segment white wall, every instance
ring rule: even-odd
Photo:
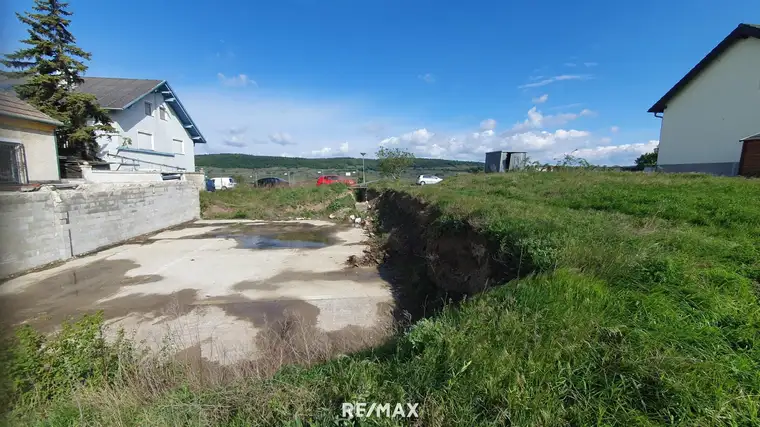
[[[726,51],[669,102],[663,116],[659,149],[658,164],[662,166],[684,164],[727,163],[739,163],[741,151],[741,138],[760,132],[760,39],[749,38],[738,42]]]
[[[82,167],[82,178],[89,183],[125,183],[148,182],[163,182],[163,178],[159,172],[147,171],[137,171],[93,170],[92,168]]]
[[[0,192],[0,234],[4,242],[0,247],[0,277],[4,277],[53,262],[63,260],[121,242],[142,235],[200,218],[200,212],[198,188],[194,184],[185,181],[135,184],[85,184],[74,190],[56,190],[46,187],[32,193],[10,192]]]
[[[54,135],[54,126],[46,125],[14,119],[3,118],[0,122],[0,141],[23,144],[26,160],[28,179],[32,181],[55,181],[60,179],[56,142]]]
[[[176,171],[171,166],[183,168],[187,171],[194,172],[195,168],[194,157],[194,147],[192,139],[176,116],[170,105],[165,102],[161,93],[153,93],[146,96],[125,110],[111,111],[111,116],[118,135],[109,141],[105,137],[99,140],[101,147],[107,144],[109,153],[139,160],[141,170]],[[151,134],[153,145],[145,148],[152,149],[156,153],[134,152],[128,149],[144,148],[139,145],[143,141],[140,132]],[[132,145],[126,149],[119,149],[121,138],[126,136],[132,139]],[[154,115],[150,116],[145,114],[145,102],[151,102]],[[161,120],[159,108],[164,107],[167,112],[167,121]],[[181,140],[184,151],[172,140]],[[120,169],[133,169],[124,164]],[[119,161],[111,156],[108,161]],[[112,165],[112,170],[117,167]]]

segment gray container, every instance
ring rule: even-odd
[[[485,166],[485,173],[495,173],[525,169],[527,158],[526,152],[517,152],[496,151],[492,152],[486,153]]]
[[[507,153],[502,151],[495,151],[486,153],[485,166],[485,173],[493,173],[504,172],[506,163]]]

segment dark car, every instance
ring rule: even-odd
[[[256,181],[256,187],[276,187],[289,186],[288,182],[282,179],[275,177],[271,177],[267,178],[263,178]]]

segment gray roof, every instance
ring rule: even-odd
[[[62,125],[62,123],[45,114],[26,102],[21,100],[13,90],[0,90],[0,115],[44,123],[55,125]]]
[[[152,91],[158,86],[164,82],[163,80],[139,79],[109,78],[97,77],[86,77],[83,84],[77,86],[76,91],[93,94],[97,99],[99,104],[106,109],[123,109],[127,107]]]

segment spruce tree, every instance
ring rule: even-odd
[[[20,41],[27,46],[4,56],[0,63],[10,71],[2,71],[6,77],[23,79],[23,83],[15,87],[19,97],[33,105],[41,111],[64,123],[56,130],[59,152],[92,161],[97,158],[98,147],[96,136],[99,131],[112,132],[111,121],[106,111],[100,107],[94,95],[75,92],[74,88],[83,82],[82,75],[88,68],[83,61],[91,59],[91,54],[77,46],[75,38],[68,29],[72,13],[67,10],[68,3],[56,0],[35,0],[32,12],[16,13],[18,20],[28,26],[28,38]]]

